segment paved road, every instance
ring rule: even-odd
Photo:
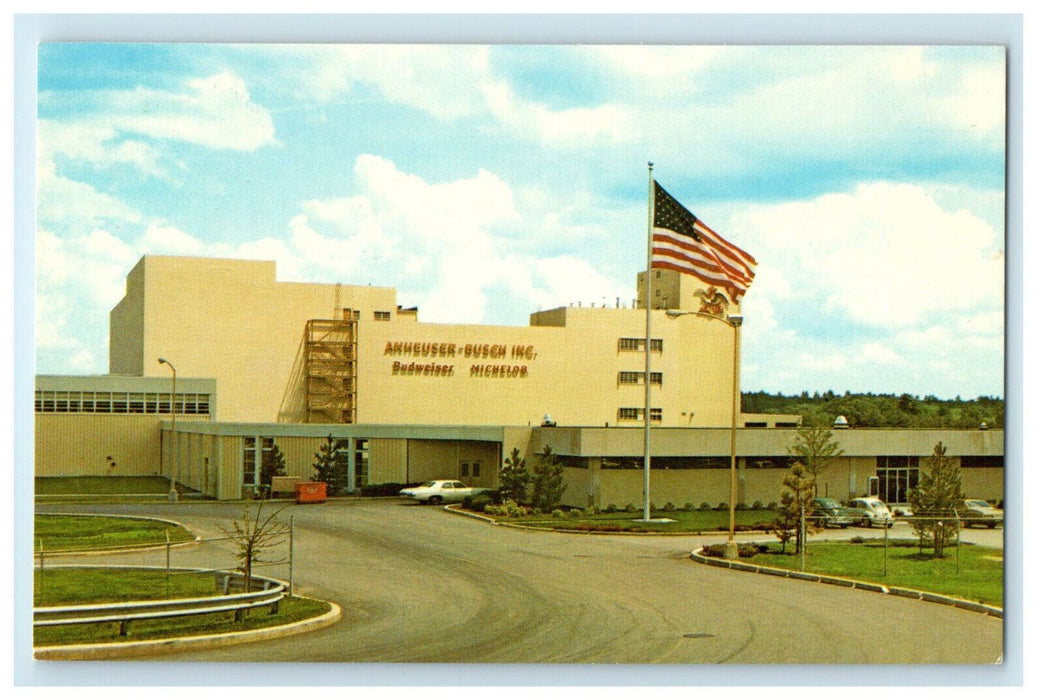
[[[349,500],[289,507],[295,518],[295,591],[332,600],[345,609],[343,621],[323,631],[274,641],[163,657],[170,660],[209,661],[503,662],[694,663],[917,663],[995,663],[1002,655],[1003,622],[983,615],[890,596],[696,565],[687,556],[699,543],[695,537],[622,537],[524,532],[449,514],[438,508],[393,500]],[[146,514],[178,520],[205,536],[215,535],[242,511],[240,505],[216,504],[49,506],[45,509]],[[214,561],[210,543],[179,553],[177,564]],[[872,632],[873,627],[889,630],[886,638]]]

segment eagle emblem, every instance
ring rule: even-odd
[[[700,302],[699,313],[707,314],[720,317],[724,317],[729,302],[726,296],[715,287],[711,286],[705,290],[699,289],[694,292],[694,296],[700,297]]]

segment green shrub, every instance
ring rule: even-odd
[[[588,516],[592,516],[596,515],[600,512],[598,508],[593,506],[589,506],[583,510],[584,515]]]
[[[418,486],[420,482],[405,484],[407,483],[397,483],[389,482],[378,484],[370,484],[362,486],[360,490],[360,494],[365,497],[378,497],[397,496],[402,489],[411,487]]]
[[[487,506],[494,503],[494,499],[489,494],[484,493],[465,497],[462,504],[465,509],[478,512],[484,512]]]
[[[624,509],[626,513],[634,513],[638,511],[637,507],[633,504],[631,503],[627,503]]]
[[[760,500],[756,500],[751,504],[751,508],[754,510],[758,510],[762,509],[762,503]]]
[[[615,504],[611,503],[606,506],[605,511],[607,513],[616,513],[620,510]]]
[[[576,508],[571,508],[569,511],[569,518],[578,518],[583,515],[582,511]]]
[[[556,509],[552,511],[551,515],[553,518],[560,519],[565,517],[565,513],[560,509]]]
[[[669,501],[663,505],[661,509],[664,512],[672,512],[676,510],[675,505]]]
[[[735,507],[737,511],[744,511],[749,509],[748,505],[747,504],[740,502],[742,503],[737,503]]]
[[[711,505],[707,502],[702,502],[699,507],[700,512],[701,511],[706,511],[711,510]]]
[[[755,544],[738,544],[738,554],[740,558],[750,558],[760,553],[764,553],[768,551],[767,545]],[[705,556],[719,558],[724,558],[724,544],[717,544],[713,545],[707,545],[699,552]]]
[[[690,502],[686,502],[683,507],[682,510],[687,512],[691,512],[696,510],[696,506],[692,503]]]
[[[773,501],[774,502],[769,502],[766,507],[766,509],[771,510],[777,510],[777,503]]]

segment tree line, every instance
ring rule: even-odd
[[[804,425],[831,425],[837,416],[844,415],[851,427],[930,428],[973,429],[984,423],[990,428],[1004,427],[1004,399],[985,395],[965,400],[958,396],[952,399],[942,399],[932,395],[922,397],[904,393],[900,395],[846,392],[842,395],[829,391],[810,394],[806,391],[798,395],[771,394],[766,392],[743,392],[741,401],[742,411],[746,413],[793,414],[801,416]]]

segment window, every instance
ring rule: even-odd
[[[107,413],[130,414],[170,414],[170,393],[130,392],[102,392],[80,391],[62,392],[37,391],[35,395],[34,410],[39,413]],[[205,394],[186,393],[176,394],[174,403],[177,413],[187,415],[210,415],[209,395]]]
[[[475,478],[480,476],[480,466],[479,462],[466,462],[462,461],[460,464],[460,477],[463,478],[471,477]]]
[[[636,421],[644,419],[644,408],[626,407],[618,408],[618,421]],[[650,422],[662,421],[662,408],[649,408]]]
[[[786,469],[790,467],[791,460],[789,457],[775,456],[762,456],[758,457],[746,457],[746,468],[773,469]]]
[[[962,456],[960,459],[960,468],[1004,468],[1004,460],[1003,456]]]
[[[621,371],[618,376],[618,383],[622,385],[638,385],[644,383],[645,372]],[[650,372],[650,385],[662,385],[663,381],[663,372]]]
[[[460,477],[464,478],[469,476],[469,463],[465,462],[461,462],[460,467]]]
[[[379,321],[391,321],[391,312],[387,311],[374,311],[374,320]]]
[[[255,477],[257,469],[256,450],[256,439],[252,437],[244,437],[243,462],[243,485],[251,485],[255,484]]]
[[[618,341],[618,351],[644,351],[645,345],[645,338],[620,338]],[[663,339],[652,338],[650,341],[650,352],[662,352],[663,348]]]

